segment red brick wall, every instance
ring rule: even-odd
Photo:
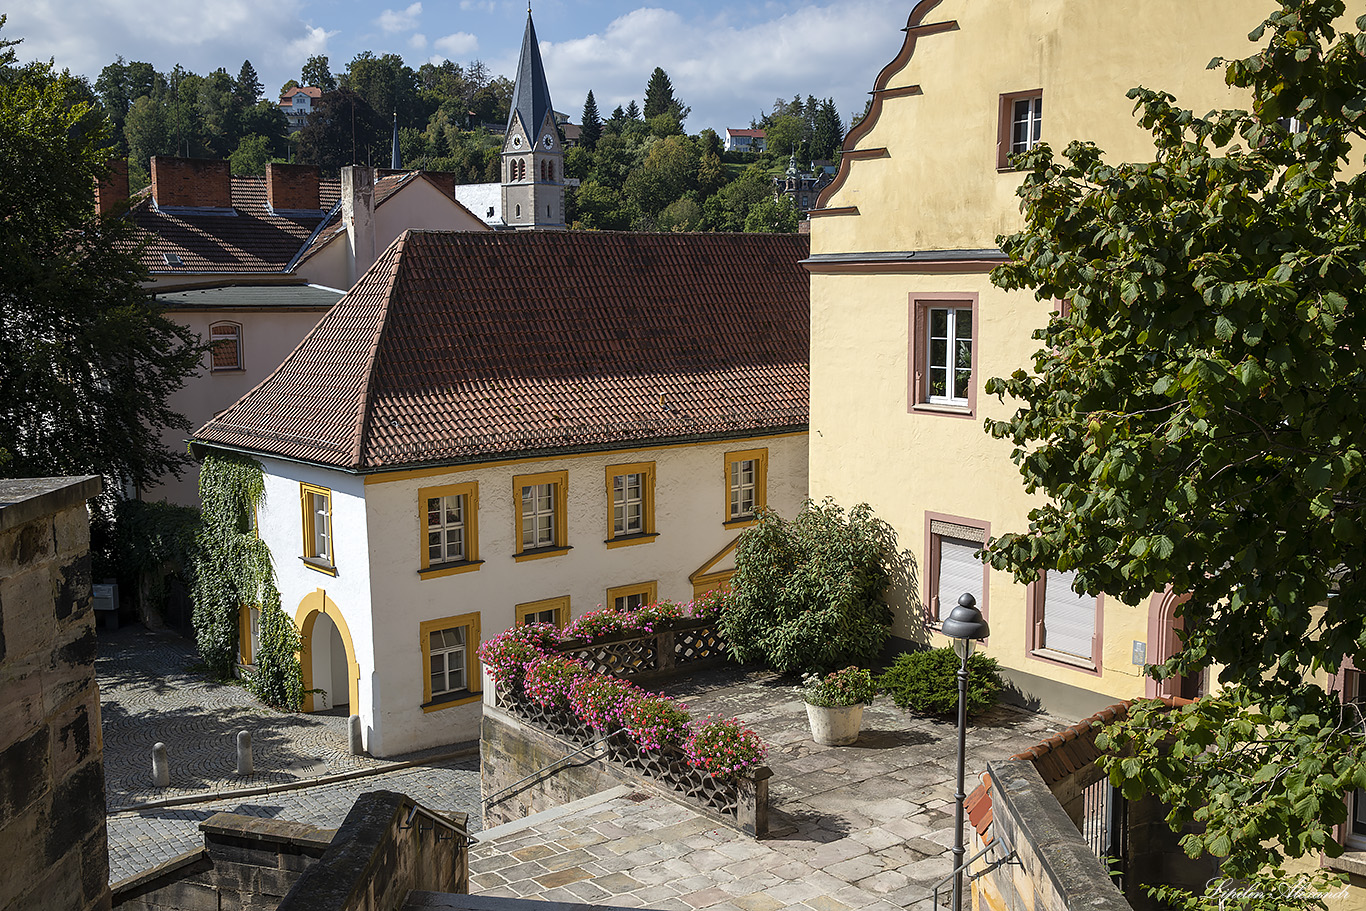
[[[268,163],[266,167],[267,200],[274,210],[315,210],[319,208],[319,169],[315,166],[292,164]]]
[[[158,207],[231,207],[231,175],[229,162],[154,156],[151,160],[151,177],[153,197]]]
[[[108,214],[120,204],[126,202],[129,197],[129,187],[128,164],[126,160],[117,159],[109,163],[109,172],[104,179],[97,181],[95,195],[97,212],[102,215]]]

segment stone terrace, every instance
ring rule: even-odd
[[[711,713],[737,716],[770,744],[772,835],[758,842],[663,798],[620,788],[570,807],[488,830],[472,850],[471,893],[675,911],[780,911],[882,911],[929,907],[932,887],[951,871],[956,734],[955,724],[905,713],[885,698],[865,711],[862,736],[853,747],[823,747],[811,741],[804,706],[789,679],[766,673],[724,669],[695,675],[664,690],[687,703],[697,717]],[[1010,758],[1071,721],[999,706],[974,721],[968,735],[969,791],[990,760]]]

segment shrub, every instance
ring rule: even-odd
[[[691,605],[690,615],[694,618],[715,618],[719,616],[726,604],[726,595],[721,589],[715,589],[695,598]]]
[[[957,713],[958,693],[957,674],[962,663],[951,647],[946,647],[902,654],[898,656],[891,666],[877,681],[878,688],[890,695],[898,706],[930,714],[952,715]],[[1003,685],[996,660],[976,652],[969,658],[968,715],[974,715],[996,703]]]
[[[615,731],[625,726],[625,712],[645,694],[637,687],[619,679],[600,674],[580,678],[574,681],[570,689],[569,698],[571,709],[580,720],[601,731]]]
[[[545,656],[526,667],[524,679],[524,688],[527,696],[544,707],[566,709],[570,708],[569,693],[575,681],[592,673],[588,668],[573,659],[557,656]]]
[[[874,701],[876,691],[869,670],[851,666],[830,674],[823,678],[813,674],[806,676],[800,691],[805,702],[818,707],[831,707],[870,704]]]
[[[789,523],[770,511],[762,512],[758,523],[742,534],[736,552],[736,568],[719,626],[736,661],[759,661],[781,672],[830,669],[853,664],[871,665],[890,632],[891,612],[884,599],[895,551],[895,535],[889,525],[875,518],[866,503],[856,506],[847,514],[829,498],[818,505],[808,499],[800,513]]]
[[[630,705],[624,716],[626,730],[641,749],[661,750],[672,747],[681,747],[688,735],[691,716],[686,707],[665,696],[649,694]]]
[[[522,688],[527,668],[544,657],[545,652],[538,642],[543,641],[542,634],[534,628],[538,625],[511,628],[484,642],[479,648],[478,657],[491,676],[500,683],[514,689]]]
[[[711,716],[695,725],[692,734],[684,743],[684,751],[691,765],[717,777],[729,777],[762,763],[767,753],[767,748],[759,736],[753,731],[742,727],[737,719],[726,719]]]
[[[582,639],[591,641],[621,632],[627,628],[629,618],[611,608],[600,607],[596,610],[588,612],[570,623],[563,632],[564,639]]]

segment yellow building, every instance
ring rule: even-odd
[[[850,504],[866,501],[897,530],[901,546],[914,553],[918,577],[896,594],[894,635],[943,645],[935,628],[940,603],[947,610],[962,591],[973,591],[993,628],[985,652],[998,659],[1020,691],[1054,710],[1079,718],[1119,699],[1159,694],[1142,665],[1164,661],[1176,644],[1172,631],[1173,596],[1158,593],[1141,605],[1075,595],[1067,577],[1054,572],[1027,587],[971,558],[988,536],[1024,530],[1031,505],[1006,442],[985,435],[983,419],[1006,419],[1017,407],[985,395],[985,380],[1028,366],[1038,343],[1029,336],[1049,317],[1050,303],[993,287],[988,273],[1003,260],[996,237],[1020,230],[1019,174],[1009,169],[1008,156],[1042,140],[1060,151],[1072,139],[1093,140],[1114,160],[1148,160],[1154,152],[1148,135],[1135,121],[1126,90],[1139,85],[1166,90],[1197,112],[1248,104],[1207,62],[1217,56],[1240,58],[1254,51],[1246,36],[1275,6],[1267,0],[1153,0],[1143,3],[1082,0],[921,0],[910,13],[903,50],[876,76],[870,113],[845,140],[840,172],[812,215],[810,495]],[[1199,681],[1164,683],[1164,694],[1193,696]]]

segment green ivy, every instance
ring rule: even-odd
[[[256,461],[237,455],[210,453],[201,466],[200,487],[202,522],[197,543],[194,624],[199,652],[211,673],[223,679],[231,676],[240,650],[238,620],[241,604],[260,605],[259,648],[254,656],[255,669],[247,685],[259,699],[280,708],[297,711],[302,703],[303,691],[299,660],[300,638],[292,620],[283,612],[269,549],[256,533],[253,519],[265,496],[263,469]]]

